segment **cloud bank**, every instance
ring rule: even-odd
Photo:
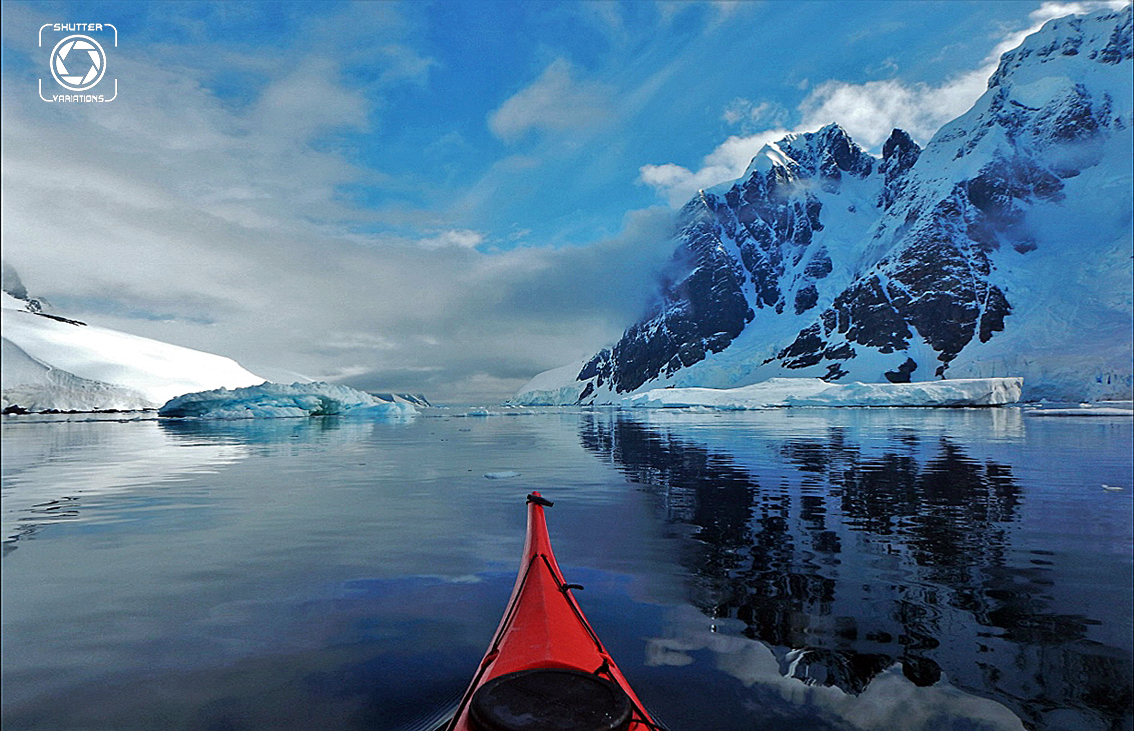
[[[426,218],[415,228],[391,224],[346,199],[341,191],[381,174],[353,163],[332,140],[342,132],[363,133],[383,124],[384,96],[419,81],[432,65],[426,57],[401,50],[393,33],[372,69],[373,88],[362,88],[349,75],[350,60],[316,43],[295,53],[291,63],[273,71],[246,103],[234,106],[203,83],[215,69],[204,60],[198,68],[170,67],[146,52],[124,48],[113,57],[123,92],[113,104],[60,107],[4,86],[4,255],[34,295],[48,298],[60,312],[113,328],[233,357],[252,371],[275,380],[326,379],[361,388],[424,391],[432,400],[493,401],[507,396],[545,366],[581,358],[592,345],[617,337],[625,323],[638,317],[654,285],[653,274],[667,259],[673,216],[663,209],[627,213],[620,231],[584,247],[503,248],[493,234]],[[532,130],[561,130],[589,124],[603,108],[598,86],[574,80],[568,64],[554,61],[532,85],[504,102],[493,117],[492,129],[508,140]],[[371,8],[365,3],[326,23],[349,27]],[[256,59],[234,59],[229,51],[222,63],[256,66]],[[559,117],[564,101],[575,116]]]
[[[895,127],[903,129],[923,146],[945,124],[967,111],[984,92],[1002,54],[1018,46],[1026,36],[1039,30],[1047,21],[1067,15],[1089,13],[1105,8],[1118,9],[1128,4],[1128,0],[1108,0],[1101,2],[1046,2],[1029,14],[1030,24],[1027,28],[1007,33],[978,67],[950,78],[939,84],[903,81],[899,78],[882,79],[860,83],[829,80],[813,86],[796,108],[798,123],[789,129],[781,125],[789,115],[786,109],[774,101],[754,102],[744,98],[733,99],[721,115],[728,124],[748,127],[772,117],[778,125],[751,134],[730,136],[701,160],[701,166],[694,170],[672,163],[642,165],[639,171],[639,182],[651,187],[673,207],[680,207],[700,189],[735,179],[743,174],[751,160],[764,144],[778,140],[790,132],[798,133],[811,132],[834,122],[842,126],[858,144],[876,153]]]
[[[506,142],[515,142],[532,130],[559,132],[588,129],[610,118],[611,113],[609,99],[612,93],[610,89],[599,83],[575,80],[573,67],[566,59],[556,58],[535,81],[509,98],[488,117],[488,124],[493,133]]]

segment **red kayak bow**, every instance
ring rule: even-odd
[[[553,504],[535,491],[528,496],[527,536],[521,566],[505,613],[447,731],[650,731],[662,728],[651,719],[585,617],[571,592],[581,586],[566,583],[555,559],[546,527],[544,508]]]

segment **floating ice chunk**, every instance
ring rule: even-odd
[[[209,419],[236,419],[323,416],[342,416],[372,418],[400,418],[416,415],[417,409],[410,404],[398,402],[392,403],[344,386],[316,382],[308,383],[281,384],[269,383],[230,390],[224,388],[208,391],[191,393],[173,398],[159,409],[159,417],[193,417]]]
[[[507,479],[519,477],[521,473],[513,470],[504,470],[502,471],[490,472],[485,474],[484,477],[488,479]]]
[[[1109,401],[1111,402],[1088,403],[1081,403],[1076,406],[1066,407],[1061,406],[1036,408],[1025,411],[1025,415],[1035,417],[1105,417],[1134,418],[1134,403],[1127,401]]]

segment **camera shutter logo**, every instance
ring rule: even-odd
[[[106,68],[106,55],[101,45],[92,38],[84,35],[71,35],[61,40],[52,51],[50,63],[52,73],[58,84],[71,91],[84,91],[97,85],[104,75]]]

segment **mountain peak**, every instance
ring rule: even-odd
[[[884,178],[883,191],[879,202],[884,209],[888,209],[900,194],[904,186],[905,175],[919,158],[921,149],[907,132],[895,128],[882,147],[883,158],[879,170]]]
[[[990,89],[1000,85],[1007,79],[1022,74],[1030,76],[1045,75],[1044,65],[1055,62],[1059,65],[1073,58],[1083,64],[1099,64],[1111,66],[1134,59],[1134,44],[1131,39],[1134,26],[1134,11],[1129,3],[1123,9],[1083,16],[1069,16],[1048,21],[1038,32],[1027,37],[1020,46],[1003,54],[997,69],[988,82]]]
[[[794,177],[813,177],[817,175],[829,180],[839,180],[844,172],[862,179],[870,174],[874,165],[874,159],[853,141],[848,133],[840,125],[832,123],[812,133],[792,133],[775,142],[765,145],[757,154],[740,180],[744,181],[756,174],[767,175],[776,168],[786,170]],[[731,187],[734,183],[727,183],[717,188]]]

